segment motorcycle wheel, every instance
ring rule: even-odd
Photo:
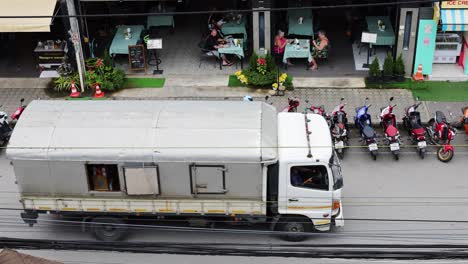
[[[438,159],[443,162],[448,162],[453,158],[454,152],[451,150],[450,149],[448,150],[444,153],[444,151],[443,147],[442,147],[438,149],[437,154]]]
[[[394,159],[397,161],[399,160],[399,153],[395,151],[396,152],[393,152]]]
[[[370,153],[374,161],[378,160],[377,159],[377,155],[376,151],[371,151]]]
[[[418,153],[421,159],[424,159],[425,158],[425,154],[426,152],[425,148],[422,148],[418,150]]]

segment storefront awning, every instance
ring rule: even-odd
[[[442,9],[441,11],[442,29],[444,31],[463,31],[468,30],[468,9]]]
[[[8,1],[4,0],[0,2],[0,17],[4,16],[52,16],[57,2],[57,0],[22,0]],[[50,32],[51,17],[45,18],[0,18],[0,32]]]

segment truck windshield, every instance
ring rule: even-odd
[[[334,190],[337,190],[343,187],[343,178],[341,170],[341,166],[337,157],[336,154],[334,154],[332,159],[332,163],[330,163],[330,167],[332,171],[334,184],[333,187]]]
[[[313,189],[325,190],[329,190],[328,174],[325,166],[319,165],[313,166],[297,166],[291,167],[290,174],[291,185],[295,187],[299,187]]]

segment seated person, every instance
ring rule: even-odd
[[[284,53],[287,42],[287,40],[284,35],[285,35],[283,31],[282,30],[278,30],[278,32],[274,39],[274,51],[275,55],[281,55],[281,57]],[[288,65],[292,65],[290,62],[289,57],[287,60]]]
[[[317,70],[318,66],[316,60],[318,58],[327,58],[328,56],[328,49],[329,41],[324,30],[319,30],[318,33],[318,39],[317,41],[313,40],[312,43],[313,47],[312,48],[312,56],[311,67],[308,69]]]
[[[206,48],[212,52],[215,56],[220,57],[219,55],[218,48],[224,47],[223,46],[227,43],[224,39],[220,37],[217,30],[212,28],[211,32],[206,41]],[[223,62],[223,66],[231,66],[233,63],[228,60],[227,59],[224,53],[221,57],[221,58]]]
[[[322,172],[319,168],[311,166],[312,167],[295,167],[291,168],[291,184],[296,187],[301,187],[319,189],[327,189],[326,179],[327,175]]]
[[[218,13],[214,13],[210,15],[208,21],[208,27],[210,30],[215,29],[220,30],[223,24],[226,23],[223,17]],[[213,11],[216,11],[216,8],[214,8]]]

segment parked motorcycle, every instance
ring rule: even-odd
[[[343,160],[345,150],[348,143],[348,125],[347,114],[344,110],[345,103],[344,102],[344,98],[341,97],[340,104],[335,107],[332,112],[330,118],[330,127],[332,138],[334,142],[335,149],[339,158]]]
[[[308,109],[310,111],[315,114],[317,114],[323,116],[325,120],[326,120],[329,127],[331,127],[330,118],[327,114],[325,110],[324,105],[315,106],[311,105]],[[309,101],[309,100],[305,100],[305,101],[308,105]]]
[[[395,159],[395,160],[399,160],[400,144],[400,134],[397,128],[396,119],[395,115],[393,114],[393,110],[396,105],[392,105],[393,97],[389,98],[389,105],[380,109],[381,113],[380,114],[381,124],[385,137],[386,142],[389,147]]]
[[[297,109],[299,105],[300,104],[298,99],[296,98],[288,98],[288,106],[283,109],[282,112],[297,112]]]
[[[468,112],[468,107],[465,107],[461,109],[463,114],[459,121],[456,123],[456,127],[462,129],[464,129],[466,135],[468,136]],[[467,136],[467,141],[468,139],[468,137]]]
[[[26,107],[26,105],[24,105],[24,99],[23,97],[20,101],[20,105],[19,106],[16,110],[11,116],[11,119],[14,120],[18,120],[24,111]]]
[[[0,146],[3,146],[9,139],[11,135],[12,131],[12,130],[9,123],[7,119],[8,117],[8,116],[5,112],[1,111],[0,112]],[[0,107],[2,107],[1,104]]]
[[[377,143],[375,130],[371,127],[371,117],[368,113],[368,110],[371,105],[368,105],[367,103],[369,99],[367,97],[363,106],[356,108],[355,125],[359,130],[362,139],[368,147],[370,153],[373,159],[376,160],[377,156],[378,147]]]
[[[410,139],[413,145],[417,145],[417,151],[421,159],[424,159],[427,145],[426,140],[425,131],[421,123],[420,113],[417,109],[421,103],[414,104],[405,109],[405,115],[403,118],[403,124],[407,131],[410,136]]]
[[[450,124],[447,120],[443,112],[436,110],[434,118],[430,119],[426,128],[426,130],[432,143],[441,146],[437,152],[437,156],[440,161],[445,162],[449,162],[453,158],[454,152],[454,147],[450,144],[454,137],[456,133],[456,131]]]

